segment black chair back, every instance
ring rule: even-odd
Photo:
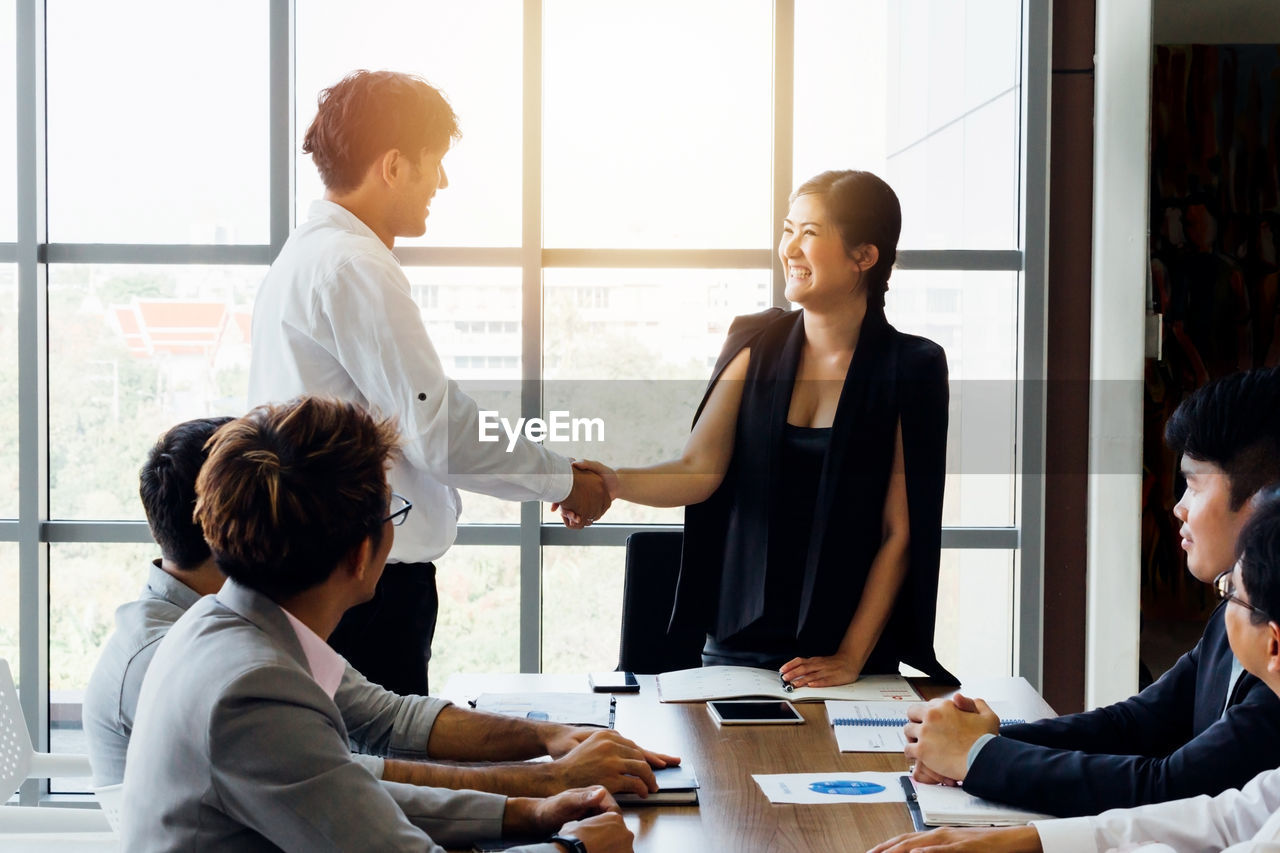
[[[683,533],[679,531],[645,531],[633,533],[627,538],[621,638],[618,670],[645,674],[652,674],[701,666],[701,651],[706,637],[701,632],[678,628],[669,635],[668,626],[674,601],[677,577],[680,569]]]

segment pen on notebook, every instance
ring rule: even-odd
[[[779,673],[781,685],[785,692],[790,693],[794,691],[794,685],[783,675]]]

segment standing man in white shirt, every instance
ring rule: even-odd
[[[1276,853],[1280,850],[1280,769],[1263,771],[1241,789],[1231,789],[1214,797],[1200,796],[1124,809],[1113,809],[1096,816],[1038,822],[1030,826],[993,829],[949,828],[900,836],[875,847],[871,853],[903,853],[926,850],[936,853],[1126,853],[1136,848],[1145,853],[1197,853],[1210,850],[1231,853]],[[1225,603],[1224,617],[1231,649],[1243,667],[1280,695],[1280,488],[1273,486],[1253,497],[1253,514],[1240,533],[1235,567],[1219,575],[1212,585]],[[1014,765],[1005,770],[1014,775],[1029,769]]]
[[[428,693],[427,670],[438,605],[434,563],[455,541],[461,488],[511,500],[557,502],[588,524],[608,509],[609,498],[598,475],[571,467],[569,460],[521,437],[510,451],[504,443],[479,443],[478,407],[445,373],[411,295],[410,285],[392,251],[396,238],[423,235],[433,194],[449,184],[441,161],[459,132],[455,114],[440,92],[419,78],[401,73],[356,71],[320,94],[318,113],[304,138],[303,151],[311,154],[326,187],[325,198],[314,203],[273,264],[257,296],[253,317],[249,404],[283,401],[305,394],[334,396],[399,420],[404,454],[388,473],[392,488],[420,508],[402,528],[374,601],[350,610],[329,641],[366,677],[399,694]]]

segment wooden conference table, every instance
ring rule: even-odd
[[[806,724],[790,726],[716,726],[702,703],[659,704],[654,676],[638,676],[642,687],[640,694],[617,694],[616,730],[643,746],[679,756],[693,767],[701,785],[698,806],[624,807],[627,826],[634,832],[636,851],[724,851],[728,853],[755,851],[863,851],[888,838],[912,829],[911,823],[903,804],[772,805],[751,777],[753,773],[811,773],[835,771],[905,771],[908,763],[902,754],[839,753],[822,703],[797,703]],[[510,674],[506,675],[458,675],[451,678],[442,695],[460,704],[485,692],[589,691],[585,675]],[[981,698],[1029,688],[1021,678],[983,680],[966,688]],[[951,692],[926,681],[912,680],[915,687],[928,699]]]

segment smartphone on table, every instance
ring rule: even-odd
[[[630,693],[639,692],[640,686],[633,672],[614,671],[590,673],[588,677],[591,688],[594,692],[623,693]]]

